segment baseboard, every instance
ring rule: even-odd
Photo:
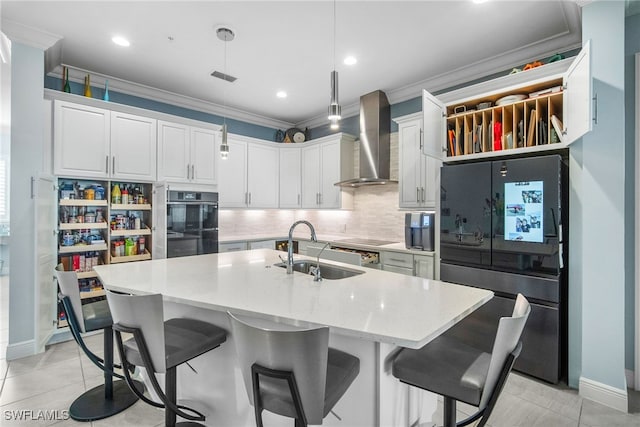
[[[625,371],[625,375],[627,384],[627,388],[635,389],[635,382],[634,377],[635,379],[635,373],[633,370],[627,369]]]
[[[34,350],[35,346],[34,340],[28,340],[19,343],[7,345],[6,358],[8,361],[30,356],[35,354]]]
[[[579,381],[579,393],[581,397],[591,400],[620,411],[626,413],[628,412],[628,398],[626,389],[620,389],[585,378],[581,377]]]

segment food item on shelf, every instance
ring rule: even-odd
[[[114,204],[118,204],[122,203],[122,197],[120,188],[118,184],[119,183],[115,183],[112,188],[112,203]]]
[[[121,190],[121,194],[122,204],[128,204],[129,202],[129,194],[126,186],[123,185]]]

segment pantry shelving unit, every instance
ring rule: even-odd
[[[79,282],[81,300],[85,303],[105,296],[105,292],[100,283],[96,272],[92,269],[95,258],[96,265],[151,260],[151,241],[152,207],[151,203],[111,203],[111,190],[116,183],[137,188],[148,198],[142,201],[147,202],[151,200],[152,185],[147,183],[65,178],[58,178],[58,208],[59,212],[58,231],[58,262],[63,264],[65,270],[76,269]],[[145,238],[143,252],[124,256],[117,256],[115,252],[115,242],[131,239],[136,241],[136,249],[140,249],[139,242],[140,236]],[[116,228],[115,219],[119,215],[127,218],[136,217],[140,218],[140,229]],[[99,187],[103,189],[101,193],[103,198],[95,199],[98,191],[94,192],[94,199],[77,198],[81,193],[75,190],[82,188]],[[67,323],[63,311],[59,307],[58,328],[66,327]]]

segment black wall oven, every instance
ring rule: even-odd
[[[167,210],[167,258],[214,253],[218,253],[218,193],[208,192],[172,191],[168,193]]]

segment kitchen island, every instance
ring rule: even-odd
[[[355,355],[361,359],[361,372],[334,410],[342,421],[329,414],[323,425],[362,426],[394,426],[409,425],[419,417],[409,405],[408,388],[390,375],[389,359],[398,346],[419,348],[489,300],[493,294],[489,291],[371,269],[358,269],[365,273],[342,279],[314,282],[312,276],[296,272],[287,276],[285,269],[275,266],[285,253],[262,248],[257,250],[150,261],[120,265],[105,265],[94,268],[107,289],[135,294],[162,293],[165,301],[165,317],[191,317],[211,322],[229,330],[226,311],[257,318],[264,322],[276,322],[288,326],[328,326],[330,330],[330,345]],[[197,372],[181,367],[178,372],[178,392],[181,399],[197,402],[192,405],[207,414],[207,425],[248,426],[254,425],[253,410],[249,405],[231,337],[227,341],[223,346],[196,359],[191,364]],[[265,412],[265,425],[290,425],[292,421]],[[431,397],[429,408],[425,412],[428,420],[435,406],[435,397]],[[349,269],[355,268],[346,264],[326,262]]]

